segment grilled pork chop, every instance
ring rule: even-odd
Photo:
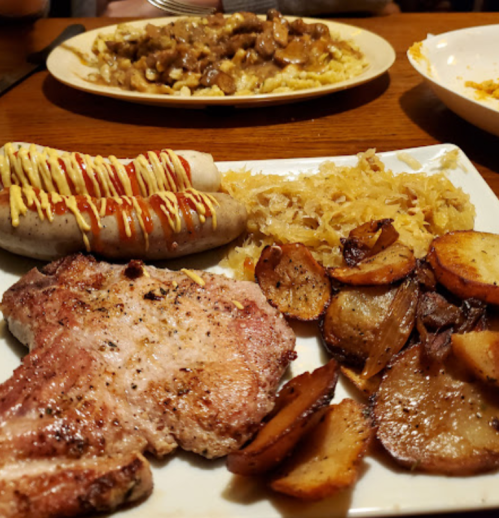
[[[273,405],[277,385],[294,354],[295,337],[280,314],[269,305],[255,283],[236,281],[205,272],[175,272],[148,267],[134,261],[126,266],[111,265],[80,254],[50,264],[41,272],[33,269],[5,293],[1,307],[12,333],[31,350],[11,379],[0,385],[0,516],[4,518],[70,516],[98,510],[107,510],[148,495],[152,488],[151,472],[143,451],[162,457],[178,447],[214,459],[238,448],[251,437]]]

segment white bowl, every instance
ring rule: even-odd
[[[474,88],[465,86],[466,81],[478,83],[488,80],[499,81],[499,25],[488,25],[454,31],[434,36],[429,34],[427,39],[412,46],[407,53],[410,63],[427,81],[441,101],[450,109],[469,122],[499,137],[499,100],[478,95]]]

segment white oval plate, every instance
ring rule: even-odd
[[[474,88],[464,86],[467,81],[472,81],[478,83],[491,79],[495,81],[499,81],[499,25],[489,25],[454,31],[435,36],[430,35],[421,44],[418,52],[413,45],[407,54],[411,65],[425,78],[441,101],[450,109],[469,122],[499,137],[499,101],[490,97],[479,99]]]
[[[330,30],[342,38],[351,40],[357,45],[367,58],[369,65],[362,74],[349,80],[318,88],[312,88],[286,93],[245,96],[210,97],[211,96],[184,97],[126,91],[119,88],[94,84],[86,79],[95,69],[85,65],[75,53],[61,46],[54,49],[47,60],[47,68],[53,76],[66,85],[91,93],[142,104],[163,105],[172,107],[199,108],[215,105],[246,107],[257,105],[274,105],[294,102],[325,95],[365,83],[379,76],[389,69],[395,60],[395,51],[389,43],[378,35],[355,26],[330,21],[303,18],[308,23],[321,22],[327,24]],[[85,54],[90,54],[92,44],[99,33],[113,33],[118,25],[114,25],[86,32],[63,43]],[[150,22],[157,25],[169,23],[177,18],[171,17],[131,22],[127,24],[141,28]],[[289,20],[296,19],[290,16]]]
[[[362,475],[354,488],[329,499],[313,503],[303,502],[267,491],[262,481],[232,475],[227,471],[224,459],[210,461],[186,452],[178,452],[161,461],[152,461],[155,487],[152,496],[137,505],[106,516],[110,518],[347,518],[400,517],[408,515],[499,508],[499,470],[472,477],[451,477],[430,475],[397,468],[381,455],[373,455],[366,458]],[[465,154],[460,149],[456,169],[446,171],[451,182],[465,191],[476,208],[475,230],[499,233],[499,201]],[[222,173],[231,170],[251,170],[265,174],[279,174],[291,177],[305,171],[315,174],[324,160],[331,160],[339,166],[354,166],[358,160],[356,156],[277,160],[265,160],[216,163]],[[434,174],[442,171],[442,158],[449,152],[459,149],[450,144],[402,150],[422,165],[414,171],[402,160],[400,151],[385,152],[378,155],[389,169],[395,172],[422,172]],[[321,345],[316,325],[303,323],[294,325],[297,336],[298,359],[292,363],[290,375],[295,376],[323,365],[328,358]],[[0,321],[0,383],[10,378],[25,351],[8,332],[5,322]],[[0,250],[0,295],[32,267],[40,263]],[[220,258],[216,250],[180,259],[168,264],[170,268],[205,268],[206,264],[217,264]],[[356,397],[340,379],[335,396],[335,404],[346,397]],[[220,267],[214,266],[209,271],[225,273]]]

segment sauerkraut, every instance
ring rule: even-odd
[[[301,242],[310,248],[315,258],[325,266],[339,266],[342,262],[340,239],[347,236],[352,229],[367,221],[391,217],[402,242],[412,248],[417,257],[425,256],[433,237],[455,230],[472,229],[474,225],[475,209],[466,193],[454,186],[444,174],[404,173],[396,174],[388,170],[373,150],[358,155],[358,164],[353,167],[340,167],[331,162],[322,163],[317,174],[303,173],[294,177],[263,174],[256,174],[251,171],[229,171],[223,177],[222,189],[246,205],[249,216],[246,235],[230,248],[221,265],[231,268],[238,278],[253,278],[253,269],[265,245]]]

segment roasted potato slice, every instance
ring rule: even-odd
[[[332,298],[332,300],[320,322],[321,335],[324,345],[331,355],[343,364],[362,368],[368,356],[372,344],[375,339],[378,329],[388,312],[398,288],[391,286],[377,286],[374,287],[345,288]]]
[[[332,278],[340,282],[351,285],[384,285],[393,283],[405,277],[415,269],[416,265],[416,260],[414,255],[410,248],[399,242],[397,242],[376,254],[360,261],[356,266],[332,268],[328,269],[328,275]]]
[[[329,403],[333,396],[339,372],[338,364],[332,360],[324,366],[317,369],[311,373],[305,373],[293,379],[284,386],[276,403],[278,409],[277,413],[271,414],[271,418],[260,430],[253,441],[243,449],[229,454],[227,458],[227,466],[230,472],[242,475],[256,475],[264,473],[276,467],[291,451],[304,434],[316,425],[326,410]]]
[[[255,269],[256,279],[271,305],[277,308],[288,317],[303,321],[310,321],[317,320],[324,311],[331,298],[331,283],[324,269],[313,257],[306,246],[298,244],[291,244],[267,246],[262,253]]]
[[[377,391],[381,382],[382,376],[380,372],[378,374],[366,379],[367,378],[362,377],[360,370],[350,368],[343,365],[339,367],[341,374],[364,396],[368,398],[375,394]]]
[[[407,278],[399,287],[368,287],[343,290],[333,298],[320,324],[321,335],[326,348],[342,364],[363,368],[362,378],[369,378],[375,375],[385,367],[391,358],[401,350],[407,342],[415,324],[419,290],[418,281],[413,278]]]
[[[428,361],[419,343],[400,353],[385,374],[375,398],[373,410],[378,437],[384,447],[398,463],[408,468],[427,472],[454,475],[470,475],[499,467],[499,394],[480,383],[474,383],[455,356],[451,355],[442,363]]]
[[[453,334],[451,337],[452,351],[476,377],[494,386],[499,387],[499,332],[489,331],[481,331],[462,334]]]
[[[450,291],[461,298],[476,298],[492,304],[499,304],[499,235],[473,231],[456,231],[434,239],[430,248],[428,259],[435,273],[437,280]]]
[[[344,399],[341,403],[330,407],[321,421],[301,442],[299,446],[273,477],[270,485],[273,490],[305,500],[319,500],[333,495],[354,485],[358,478],[361,461],[367,451],[369,442],[373,433],[371,421],[367,414],[365,406],[350,399]]]

